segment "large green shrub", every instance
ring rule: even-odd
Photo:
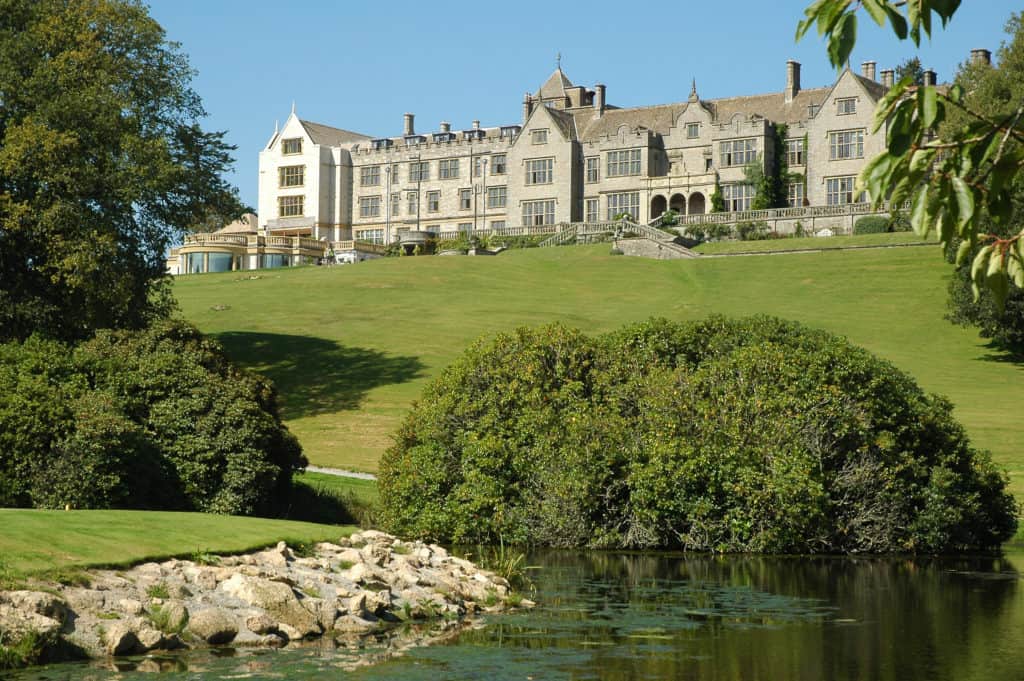
[[[866,234],[884,233],[890,231],[890,218],[883,216],[865,216],[858,219],[855,224],[853,232],[855,235]]]
[[[298,444],[279,419],[273,388],[259,376],[238,370],[228,362],[217,344],[202,337],[195,328],[176,322],[160,322],[143,331],[104,331],[77,347],[36,339],[0,345],[0,505],[91,508],[104,507],[182,509],[241,514],[270,512],[289,493],[292,473],[306,464]]]
[[[560,546],[659,547],[723,551],[806,552],[946,551],[996,546],[1015,531],[1016,504],[987,455],[973,450],[944,399],[924,394],[907,375],[840,338],[778,319],[761,317],[741,320],[712,319],[694,324],[654,320],[594,339],[558,325],[518,330],[474,345],[425,390],[381,462],[380,486],[385,526],[401,534],[455,542],[506,541]]]

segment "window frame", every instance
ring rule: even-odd
[[[837,115],[852,115],[857,113],[857,97],[847,97],[845,98],[836,98],[836,111]]]
[[[304,217],[304,195],[287,195],[278,197],[278,218],[300,217]],[[291,212],[285,209],[292,209],[297,206],[297,212]]]
[[[381,203],[381,195],[374,195],[372,196],[365,196],[359,197],[359,218],[376,218],[380,217]]]
[[[427,213],[435,213],[440,212],[440,200],[441,194],[440,190],[430,190],[426,192]]]
[[[304,187],[305,165],[292,165],[288,166],[278,166],[278,177],[279,181],[278,188],[291,188]],[[297,171],[298,182],[287,182],[288,175],[288,171]]]
[[[458,157],[451,159],[443,159],[439,160],[439,167],[438,180],[459,179],[460,166]]]
[[[606,152],[606,178],[620,177],[637,176],[642,175],[642,149],[638,148],[615,150]]]
[[[699,138],[700,134],[700,122],[690,122],[686,124],[686,139],[695,139]]]
[[[858,159],[864,158],[864,146],[865,128],[858,128],[846,130],[829,131],[829,139],[830,161],[838,161]],[[844,149],[849,149],[847,154],[842,153]],[[844,136],[852,136],[847,140]]]
[[[585,158],[585,182],[591,184],[600,182],[600,169],[601,165],[600,160],[600,156],[591,156]]]
[[[495,154],[491,156],[491,162],[490,166],[491,168],[490,175],[505,175],[507,172],[507,154]]]
[[[372,165],[370,166],[364,166],[360,167],[360,186],[380,186],[381,165]]]
[[[294,138],[290,138],[282,139],[281,144],[281,155],[299,155],[303,153],[303,137],[296,137]]]
[[[531,130],[531,144],[537,145],[546,144],[548,143],[549,133],[549,129],[545,128]]]
[[[486,205],[488,209],[493,209],[506,208],[507,204],[507,185],[498,185],[498,186],[487,187]]]
[[[473,197],[473,188],[461,188],[459,191],[459,209],[464,211],[472,209]]]
[[[719,143],[720,168],[745,166],[758,160],[758,146],[756,137],[725,140]]]
[[[529,186],[549,184],[553,183],[553,158],[548,157],[539,159],[525,159],[524,163],[525,171],[525,184]]]
[[[606,195],[606,214],[608,222],[614,220],[615,216],[623,213],[627,213],[631,214],[635,222],[639,222],[640,202],[640,192],[632,191],[620,192],[610,193]],[[613,202],[615,205],[613,209]]]

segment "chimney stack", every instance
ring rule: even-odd
[[[935,86],[937,81],[937,75],[935,71],[930,69],[924,71],[923,78],[923,84],[926,86]]]
[[[403,135],[408,136],[415,134],[414,129],[414,113],[405,113],[404,118]]]
[[[529,93],[525,93],[523,101],[523,122],[524,126],[533,109],[533,102],[532,97]]]
[[[451,127],[450,123],[446,121],[442,121],[440,124],[440,132],[445,133],[451,132],[450,131]]]
[[[472,123],[472,129],[476,130],[480,129],[480,121],[478,120],[473,120]]]
[[[876,80],[876,61],[866,61],[862,63],[862,76],[872,81]]]
[[[605,108],[606,88],[605,84],[595,84],[595,94],[593,106],[599,118],[602,115]]]
[[[801,67],[800,63],[794,60],[788,60],[787,63],[786,75],[785,102],[790,104],[800,90],[800,71]]]
[[[991,65],[991,53],[988,49],[979,48],[977,49],[972,49],[970,53],[970,62],[975,65]]]
[[[893,88],[894,82],[894,77],[895,73],[893,69],[886,69],[881,71],[881,84],[885,87],[889,89]]]

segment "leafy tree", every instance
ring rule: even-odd
[[[86,338],[97,328],[137,327],[167,311],[170,299],[166,289],[164,256],[168,245],[188,227],[210,219],[211,212],[231,217],[242,212],[235,193],[220,176],[232,161],[222,132],[204,132],[198,123],[205,113],[199,98],[189,85],[193,72],[177,44],[166,41],[164,32],[138,0],[0,0],[0,327],[0,339],[25,338],[35,331],[66,340]]]
[[[1017,505],[988,455],[972,448],[947,399],[923,393],[908,375],[838,337],[767,316],[741,320],[718,317],[687,324],[654,319],[595,339],[557,325],[523,330],[478,342],[425,389],[381,461],[382,522],[394,532],[455,542],[504,541],[560,546],[625,547],[672,547],[690,550],[781,552],[951,551],[995,546],[1014,533]]]
[[[887,151],[872,160],[861,173],[860,185],[869,191],[876,205],[888,198],[897,203],[911,200],[910,221],[916,233],[923,235],[936,230],[945,250],[950,251],[957,242],[955,261],[959,265],[971,260],[971,275],[975,298],[987,287],[998,310],[1003,307],[1011,286],[1024,287],[1024,233],[1014,218],[1013,188],[1024,168],[1024,100],[1016,99],[1004,113],[987,113],[974,107],[966,90],[959,82],[946,91],[933,86],[912,87],[911,78],[905,77],[882,98],[875,113],[874,133],[887,124]],[[856,41],[857,13],[862,7],[879,26],[890,25],[896,36],[919,45],[922,36],[931,37],[934,20],[945,26],[959,8],[961,0],[818,0],[807,8],[796,32],[799,40],[814,26],[825,37],[830,61],[838,68],[846,63]],[[984,230],[988,220],[1009,227],[1010,236],[1002,237],[996,232]],[[953,128],[942,125],[954,116],[962,116],[967,124]],[[1018,14],[1010,23],[1021,21]]]
[[[0,343],[0,506],[9,506],[174,509],[243,514],[274,512],[288,498],[293,472],[306,465],[299,444],[280,420],[274,390],[263,378],[230,365],[219,346],[180,321],[157,321],[142,331],[99,331],[94,338],[74,346],[34,336],[23,342]]]
[[[920,86],[924,84],[924,69],[919,58],[915,56],[905,60],[895,68],[895,80],[898,82],[908,78],[911,84]]]

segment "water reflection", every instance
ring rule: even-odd
[[[530,557],[540,605],[534,612],[489,617],[486,627],[450,632],[442,643],[427,647],[395,647],[380,639],[337,649],[329,646],[224,657],[208,653],[132,662],[135,673],[150,670],[181,678],[319,678],[340,676],[357,679],[548,679],[817,680],[967,681],[1024,679],[1024,607],[1017,568],[1024,564],[1024,552],[1000,558],[902,559],[726,557],[580,552],[545,552]],[[96,667],[66,666],[23,677],[37,679],[106,679],[111,673]]]

